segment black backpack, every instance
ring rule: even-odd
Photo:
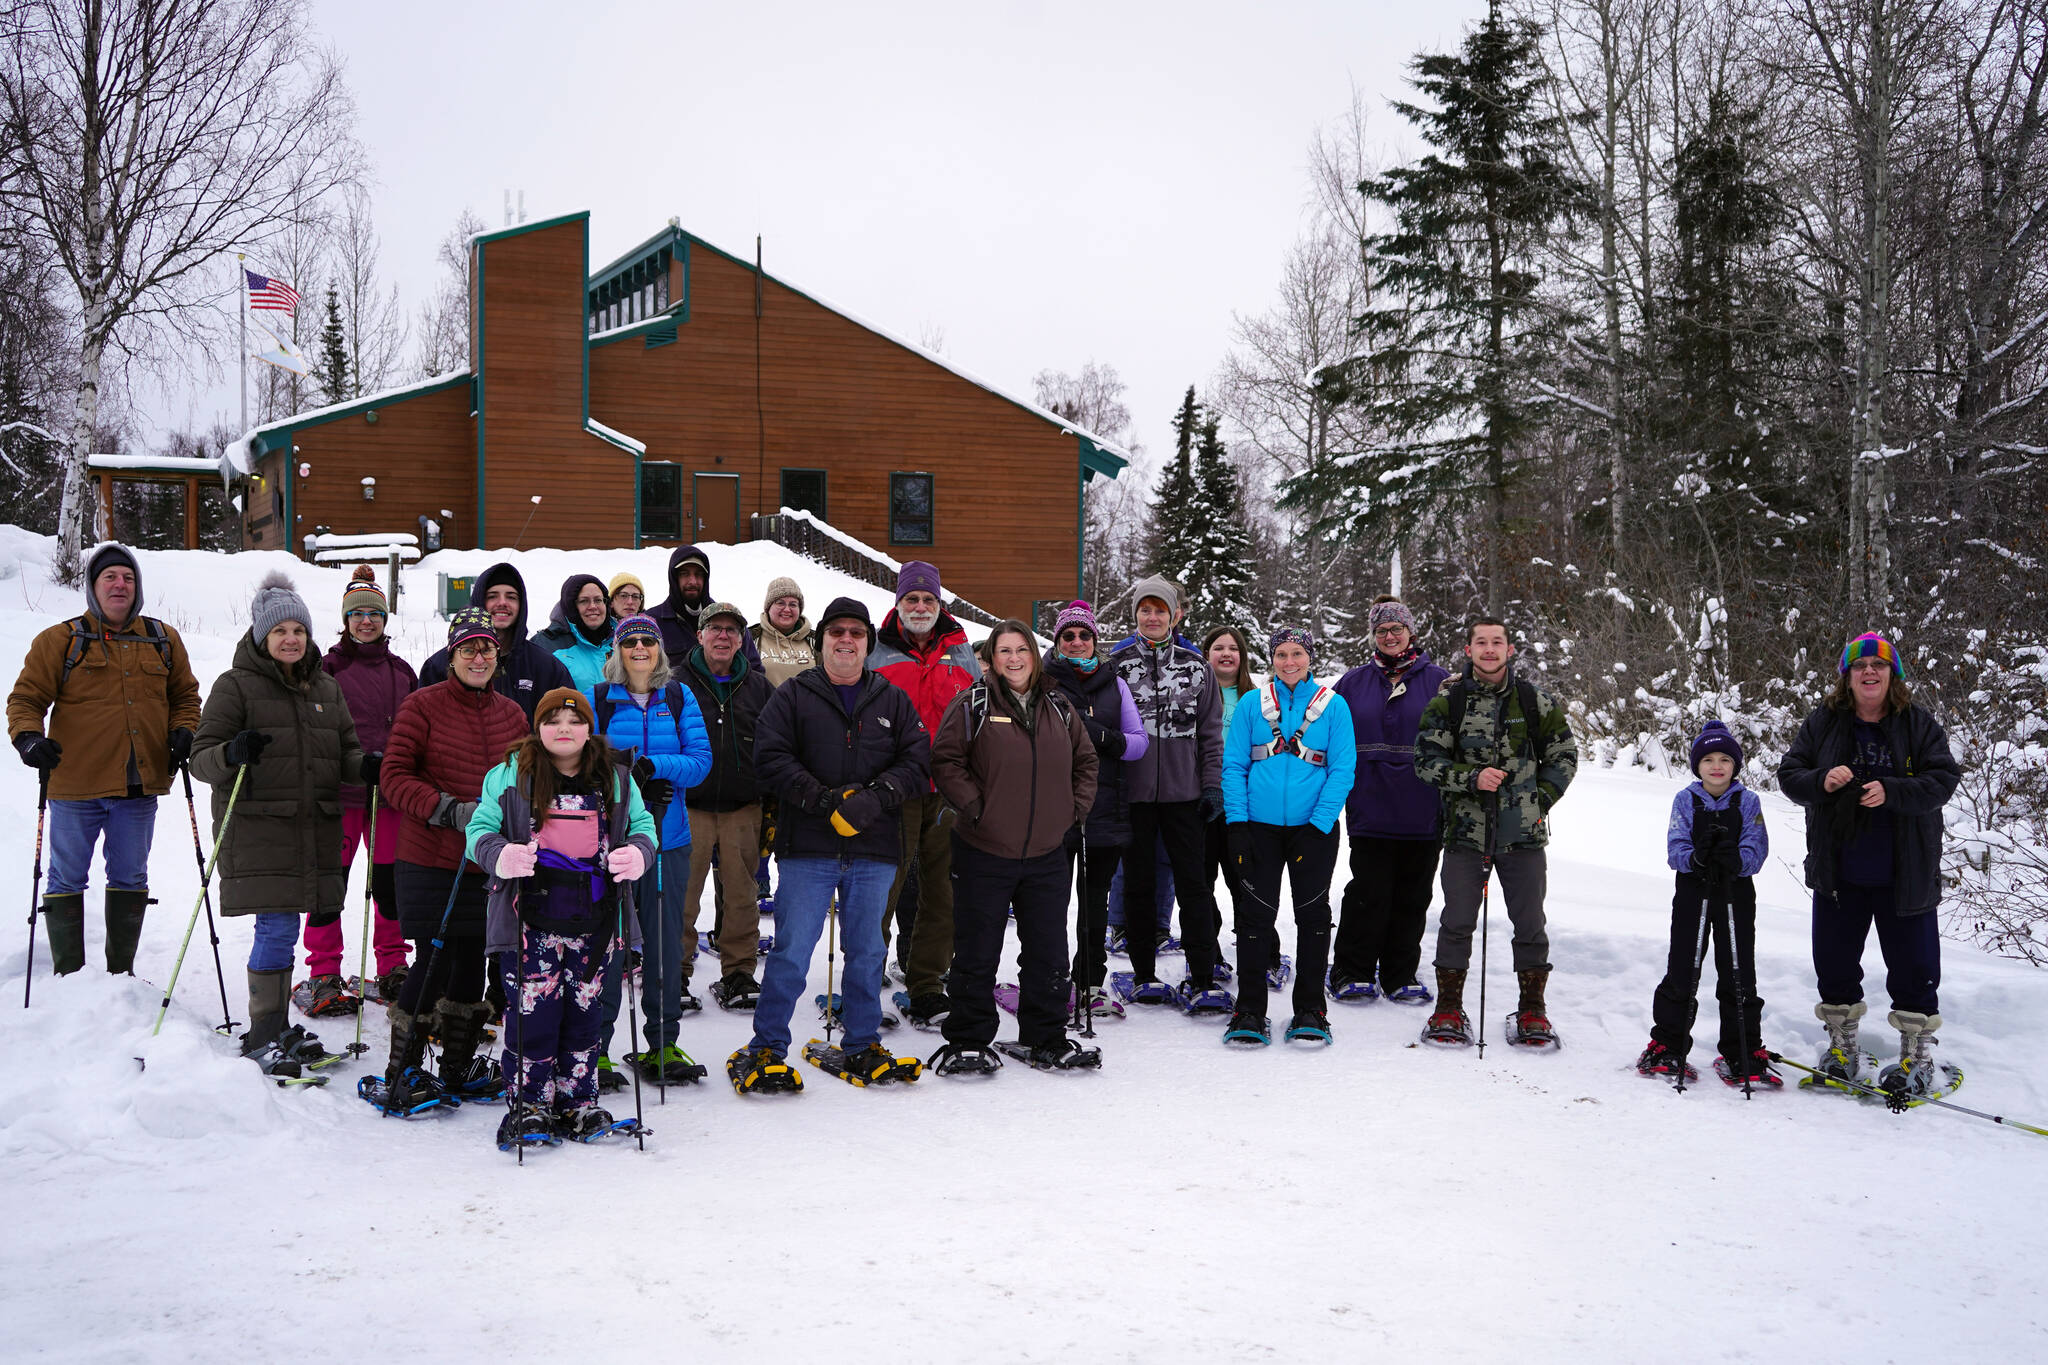
[[[172,655],[169,637],[161,623],[154,618],[138,617],[135,622],[140,631],[95,631],[89,617],[82,615],[70,621],[71,639],[61,669],[57,694],[61,696],[63,688],[72,672],[81,661],[90,643],[103,638],[109,642],[150,644],[157,650],[168,673],[172,666]]]
[[[1514,680],[1515,693],[1525,723],[1523,756],[1533,761],[1537,759],[1536,733],[1541,713],[1535,686],[1517,675]],[[1448,727],[1451,734],[1454,755],[1471,694],[1471,673],[1469,668],[1454,680],[1448,690]]]
[[[988,683],[984,681],[975,683],[966,691],[967,743],[972,743],[986,722],[992,702]],[[1070,723],[1073,714],[1071,705],[1055,686],[1041,682],[1041,690],[1051,703],[1063,724]]]

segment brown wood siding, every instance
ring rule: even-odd
[[[1035,599],[1068,599],[1076,588],[1078,441],[1032,413],[772,281],[765,283],[761,341],[761,412],[765,425],[765,459],[761,455],[756,417],[754,279],[751,269],[695,244],[690,250],[689,317],[672,344],[648,348],[637,335],[590,350],[591,416],[646,443],[648,461],[677,461],[691,472],[739,473],[743,514],[776,510],[782,467],[827,469],[829,514],[832,524],[899,560],[925,559],[939,565],[946,588],[993,612],[1025,614]],[[927,547],[889,542],[889,477],[892,472],[925,472],[934,475],[935,542]]]
[[[632,546],[636,492],[633,455],[589,433],[584,426],[585,220],[577,219],[483,244],[483,420],[487,458],[485,482],[485,542],[491,547],[550,545],[605,548]],[[537,510],[529,499],[535,493],[544,498]]]
[[[294,532],[288,545],[263,544],[251,547],[302,549],[304,536],[325,525],[334,534],[418,533],[418,515],[440,518],[442,508],[455,512],[452,527],[444,522],[444,545],[468,545],[474,530],[475,438],[468,384],[379,406],[374,425],[359,413],[295,430],[296,461],[311,467],[310,476],[294,479]],[[377,478],[376,500],[362,499],[361,478]]]

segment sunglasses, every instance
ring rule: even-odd
[[[1059,633],[1058,640],[1062,643],[1077,643],[1090,641],[1095,638],[1093,633],[1080,629],[1069,629]]]

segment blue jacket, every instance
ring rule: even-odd
[[[1423,710],[1450,675],[1422,652],[1417,658],[1401,678],[1397,697],[1377,656],[1343,674],[1334,686],[1350,707],[1359,765],[1347,805],[1347,824],[1351,837],[1438,841],[1442,838],[1442,801],[1438,792],[1415,775],[1415,748]]]
[[[1333,691],[1326,708],[1300,735],[1301,746],[1326,753],[1326,766],[1318,767],[1291,753],[1252,760],[1253,747],[1272,744],[1272,729],[1262,713],[1264,687],[1242,697],[1225,738],[1222,785],[1227,821],[1287,825],[1311,824],[1326,834],[1334,828],[1353,784],[1356,764],[1354,732],[1348,704]],[[1283,739],[1294,735],[1320,685],[1310,678],[1291,688],[1276,679],[1270,684],[1279,700],[1279,730]]]
[[[664,851],[686,848],[692,839],[684,799],[686,791],[703,780],[712,767],[712,752],[700,709],[688,688],[672,680],[683,706],[679,727],[663,691],[651,695],[645,708],[636,703],[628,688],[603,682],[588,693],[607,740],[615,748],[650,758],[658,777],[673,784],[676,792],[661,821],[660,846]],[[607,706],[613,710],[608,723],[602,723]]]
[[[1719,799],[1709,795],[1702,783],[1695,780],[1674,797],[1667,835],[1667,862],[1674,871],[1692,871],[1694,799],[1696,794],[1707,810],[1718,812],[1728,809],[1730,802],[1740,801],[1742,829],[1740,845],[1741,876],[1752,877],[1760,870],[1768,855],[1768,836],[1759,798],[1736,779]]]

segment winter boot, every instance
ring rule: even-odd
[[[1923,1014],[1892,1009],[1887,1020],[1900,1034],[1901,1055],[1898,1062],[1884,1067],[1879,1074],[1879,1086],[1888,1091],[1902,1091],[1917,1095],[1939,1092],[1943,1079],[1937,1075],[1930,1049],[1938,1043],[1936,1035],[1942,1024],[1940,1014]]]
[[[1829,1077],[1840,1080],[1857,1079],[1864,1068],[1858,1040],[1859,1022],[1868,1009],[1863,1001],[1850,1004],[1817,1003],[1814,1009],[1816,1017],[1824,1024],[1828,1036],[1814,1069]]]
[[[611,1113],[596,1104],[592,1103],[553,1114],[553,1130],[560,1139],[582,1142],[589,1142],[611,1130],[617,1122]]]
[[[1551,968],[1545,966],[1516,972],[1519,988],[1519,998],[1516,1013],[1516,1021],[1523,1035],[1547,1035],[1552,1031],[1545,1002],[1545,991]]]
[[[555,1129],[553,1117],[549,1111],[539,1106],[515,1102],[510,1105],[497,1130],[495,1141],[499,1150],[509,1152],[521,1147],[551,1146],[559,1143],[562,1139]],[[488,1018],[489,1005],[485,1005],[483,1018]]]
[[[255,1061],[266,1075],[296,1077],[302,1074],[300,1065],[288,1056],[279,1041],[286,1027],[290,985],[290,970],[279,971],[248,971],[250,1029],[242,1038],[242,1055]]]
[[[133,965],[147,906],[152,903],[147,890],[127,890],[109,889],[105,892],[106,956],[107,968],[110,974],[133,974]]]
[[[469,1003],[444,1000],[438,1007],[441,1055],[438,1073],[442,1086],[451,1094],[465,1101],[492,1101],[502,1096],[505,1084],[493,1059],[477,1057],[477,1051],[485,1025],[491,1016],[491,1007],[487,1002]]]
[[[438,1083],[421,1068],[428,1029],[427,1015],[407,1013],[393,1004],[387,1012],[391,1030],[391,1043],[385,1078],[385,1107],[390,1110],[409,1111],[433,1102],[444,1094]]]
[[[1635,1064],[1638,1074],[1648,1077],[1673,1076],[1683,1069],[1683,1079],[1689,1082],[1697,1080],[1699,1074],[1696,1068],[1686,1062],[1673,1050],[1653,1039],[1639,1056]]]
[[[1429,1041],[1458,1045],[1471,1043],[1470,1020],[1462,1007],[1462,994],[1468,970],[1437,967],[1436,971],[1437,981],[1437,1006],[1425,1025],[1422,1036]]]
[[[54,973],[63,976],[81,970],[84,964],[83,921],[83,893],[78,893],[45,895],[41,910],[50,946]]]

